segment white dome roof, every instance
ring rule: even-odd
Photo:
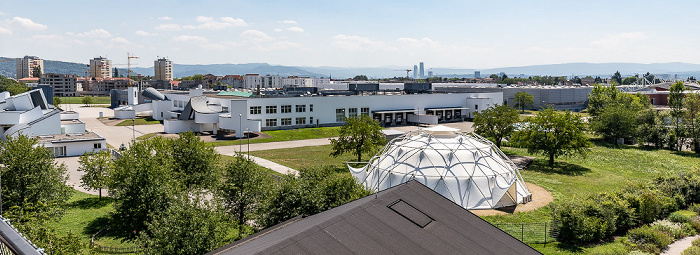
[[[472,133],[460,133],[439,126],[434,128],[415,131],[395,139],[390,142],[362,168],[350,168],[353,176],[367,187],[376,191],[382,190],[415,179],[468,209],[481,209],[501,207],[529,201],[531,197],[516,167],[494,144],[480,136]]]

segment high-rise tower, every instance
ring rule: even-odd
[[[414,65],[413,70],[413,79],[417,79],[418,75],[418,66],[416,65]]]
[[[16,59],[16,78],[19,79],[31,77],[39,78],[44,72],[43,60],[35,56],[24,56],[26,57]]]
[[[419,77],[420,79],[424,79],[425,78],[424,71],[424,64],[425,63],[421,62],[419,64]]]
[[[100,56],[101,57],[95,58],[90,60],[89,69],[90,67],[90,72],[89,74],[91,78],[111,78],[112,76],[111,64],[111,60],[109,60]]]
[[[155,80],[172,81],[173,79],[173,72],[172,61],[169,60],[165,58],[161,58],[155,61],[154,62],[154,76]]]

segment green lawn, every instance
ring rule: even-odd
[[[96,233],[108,225],[109,217],[109,213],[114,211],[113,205],[114,200],[104,196],[100,202],[98,196],[92,195],[74,190],[73,195],[69,201],[64,216],[57,222],[53,223],[58,235],[64,235],[70,232],[77,235],[86,242],[90,241],[92,235]],[[100,245],[114,247],[134,247],[135,243],[122,243],[120,239],[108,235],[99,238],[95,241]]]
[[[533,164],[520,172],[526,181],[543,187],[553,193],[555,202],[561,200],[602,191],[613,191],[625,186],[628,181],[647,181],[659,174],[693,168],[700,165],[700,156],[690,153],[681,153],[665,150],[652,150],[630,146],[614,147],[601,143],[597,143],[586,157],[578,156],[558,159],[554,168],[548,167],[546,158],[538,155]],[[251,152],[252,155],[264,158],[295,169],[324,165],[333,165],[340,169],[345,168],[344,161],[356,161],[352,155],[345,155],[335,158],[329,156],[331,145],[324,146],[295,148]],[[502,216],[488,216],[483,218],[490,222],[499,223],[541,222],[552,220],[549,206],[534,211]],[[595,247],[579,247],[562,244],[554,242],[546,245],[538,244],[532,246],[546,254],[570,254],[584,252]],[[513,148],[504,148],[504,153],[518,155],[529,155],[525,149]],[[616,245],[612,243],[595,246],[596,250]],[[371,154],[363,157],[368,159]]]
[[[62,104],[82,104],[82,97],[60,97],[61,103]],[[95,96],[97,97],[92,97],[92,104],[107,104],[107,105],[111,104],[111,101],[109,96]]]
[[[146,118],[141,117],[137,117],[133,122],[133,125],[144,125],[157,124],[161,124],[162,122],[158,120],[156,120],[151,117],[144,117]],[[132,126],[132,120],[125,120],[115,125],[116,126]]]
[[[320,127],[316,128],[305,128],[286,130],[282,130],[262,131],[271,137],[265,138],[252,139],[241,141],[244,143],[261,143],[283,141],[299,140],[320,138],[337,137],[339,133],[340,127]],[[213,146],[217,146],[238,145],[240,141],[238,140],[229,140],[223,141],[210,142]]]

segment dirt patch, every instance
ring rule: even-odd
[[[553,198],[552,193],[541,187],[532,183],[524,182],[532,194],[532,202],[525,204],[519,204],[515,206],[503,207],[504,208],[485,210],[469,210],[478,216],[505,215],[522,212],[532,211],[545,206],[552,202]]]
[[[233,140],[240,140],[235,137],[235,132],[225,132],[219,131],[215,136],[212,132],[208,132],[198,133],[200,139],[205,142],[211,142]],[[247,139],[251,139],[251,140],[263,138],[269,138],[270,136],[264,133],[260,132],[247,132],[242,140],[245,144]],[[176,138],[180,136],[177,134],[171,134],[160,132],[155,134],[155,135],[167,138]]]
[[[536,157],[522,156],[518,156],[508,155],[508,156],[513,163],[520,169],[522,169],[524,168],[531,163],[532,163],[535,158]]]
[[[97,119],[105,125],[108,126],[115,126],[123,121],[124,121],[124,119],[110,118],[99,118]]]

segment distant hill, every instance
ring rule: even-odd
[[[479,70],[482,77],[487,77],[491,74],[505,73],[510,76],[521,75],[529,76],[540,75],[565,76],[575,75],[582,77],[589,75],[594,76],[609,77],[616,71],[620,71],[623,76],[628,76],[649,72],[656,75],[666,75],[670,78],[677,74],[680,79],[690,76],[700,77],[700,65],[677,62],[667,63],[639,64],[635,63],[573,63],[482,69],[442,68],[432,68],[434,76],[449,77],[473,77],[475,70]],[[222,64],[194,65],[174,64],[173,69],[176,78],[198,74],[211,74],[218,75],[237,74],[241,75],[249,73],[288,76],[321,77],[331,77],[335,79],[342,79],[351,78],[357,75],[366,75],[371,78],[405,77],[406,73],[402,68],[394,67],[373,67],[359,68],[322,66],[318,67],[270,65],[266,63],[249,63],[245,64]],[[44,60],[46,73],[62,73],[84,75],[85,64],[50,60]],[[0,65],[0,75],[15,77],[15,61],[2,61]],[[144,68],[140,67],[133,67],[132,74],[154,75],[153,67]],[[126,68],[119,67],[119,72],[123,75],[127,73]],[[0,57],[0,60],[8,58]],[[424,70],[427,76],[428,70]],[[413,76],[412,72],[408,75]]]

